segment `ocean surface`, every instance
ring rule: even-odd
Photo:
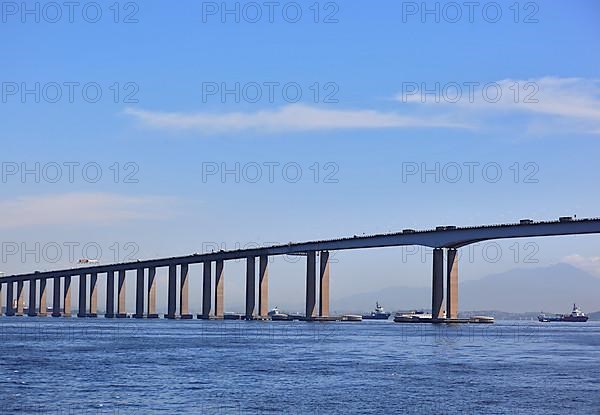
[[[22,318],[4,318],[0,319],[0,414],[9,414],[434,414],[600,414],[600,322],[591,322],[580,324],[507,321],[489,325],[406,325],[380,321],[323,323],[283,322],[133,320]]]

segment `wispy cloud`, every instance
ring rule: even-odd
[[[578,254],[573,254],[563,258],[562,261],[588,272],[596,276],[600,276],[600,256],[585,257]]]
[[[600,133],[600,81],[591,79],[573,78],[544,77],[535,79],[522,80],[506,79],[492,83],[484,90],[482,84],[471,91],[467,85],[459,84],[462,95],[458,100],[454,99],[457,88],[447,90],[446,96],[442,91],[437,97],[407,90],[393,97],[400,102],[418,104],[429,109],[435,109],[434,115],[448,117],[470,117],[481,124],[494,125],[482,122],[484,118],[488,119],[492,117],[518,114],[525,115],[529,130],[534,132],[569,131],[596,134]],[[501,95],[496,95],[499,90]]]
[[[0,229],[47,225],[90,224],[94,225],[133,220],[159,219],[165,216],[173,202],[173,198],[150,196],[130,196],[108,193],[65,193],[67,194],[32,196],[26,196],[0,202]]]
[[[124,113],[145,127],[176,131],[190,131],[201,134],[234,133],[249,131],[268,133],[344,130],[401,129],[449,129],[512,128],[539,134],[562,132],[575,132],[593,134],[600,134],[600,81],[580,78],[543,77],[525,80],[505,79],[492,83],[469,87],[459,83],[462,94],[461,98],[455,101],[445,96],[441,90],[437,98],[419,92],[412,94],[402,93],[395,96],[395,100],[402,102],[402,111],[385,111],[370,109],[335,109],[299,104],[291,104],[276,108],[252,111],[212,112],[174,112],[127,108]]]
[[[202,112],[190,113],[164,112],[142,110],[131,108],[126,109],[125,113],[133,117],[144,126],[156,128],[178,130],[190,130],[201,133],[233,133],[247,130],[263,132],[296,132],[326,130],[357,129],[435,128],[468,129],[474,126],[452,120],[448,117],[442,116],[416,116],[406,115],[394,112],[383,112],[372,110],[336,110],[314,107],[298,104],[293,104],[270,110],[263,110],[252,112],[239,112],[217,113]]]

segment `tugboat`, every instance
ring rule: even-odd
[[[573,308],[571,314],[557,315],[558,314],[549,315],[542,313],[537,317],[540,322],[585,322],[588,320],[588,316],[583,313],[574,303]]]
[[[286,321],[290,320],[290,318],[287,314],[283,313],[276,307],[273,308],[273,309],[268,312],[268,316],[270,317],[272,321]]]
[[[377,301],[375,310],[371,312],[372,313],[366,315],[362,315],[362,319],[366,319],[387,320],[390,317],[391,313],[385,311],[382,306],[381,307]]]

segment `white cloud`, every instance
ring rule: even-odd
[[[578,254],[575,254],[564,257],[562,261],[588,272],[596,276],[600,276],[600,256],[586,257],[582,256]]]
[[[456,99],[457,88],[449,88],[444,92],[438,94],[439,103],[434,96],[421,93],[422,86],[418,86],[419,90],[413,94],[409,89],[393,97],[400,102],[418,104],[429,109],[437,107],[437,114],[441,116],[484,117],[512,114],[521,114],[526,116],[530,131],[539,133],[553,131],[575,131],[596,134],[600,133],[600,81],[592,79],[546,77],[537,79],[521,80],[506,79],[491,83],[489,87],[484,89],[482,84],[470,90],[469,86],[458,82],[462,94],[460,99]],[[424,84],[428,89],[432,89],[434,84]],[[449,84],[442,84],[439,90],[443,91],[444,86]],[[497,91],[502,92],[498,97]]]
[[[171,198],[150,196],[129,196],[107,193],[68,193],[56,195],[26,196],[0,202],[0,229],[16,228],[32,226],[49,225],[68,225],[89,223],[93,225],[140,219],[159,219],[164,217],[173,201]]]
[[[143,125],[156,128],[183,130],[191,130],[202,133],[227,132],[232,133],[247,130],[266,132],[293,132],[327,130],[354,129],[415,128],[457,128],[461,129],[472,128],[469,124],[453,121],[447,117],[441,116],[427,117],[406,115],[393,112],[383,112],[372,110],[337,110],[320,108],[297,104],[293,104],[272,110],[262,110],[254,112],[230,112],[222,114],[204,112],[188,113],[158,112],[129,108],[124,112],[133,117]]]
[[[172,112],[127,108],[124,113],[146,127],[180,131],[191,131],[202,134],[223,133],[235,133],[243,131],[275,132],[301,132],[314,131],[418,128],[473,129],[483,125],[487,128],[516,129],[534,134],[544,134],[562,132],[581,132],[591,134],[600,134],[600,81],[580,78],[543,77],[525,80],[506,79],[491,83],[471,87],[459,82],[462,97],[453,104],[451,95],[455,92],[449,89],[440,98],[438,103],[433,96],[421,93],[396,95],[394,99],[403,103],[402,111],[382,111],[370,109],[336,109],[298,104],[286,105],[278,108],[241,112]],[[432,89],[433,85],[428,83],[418,88]],[[499,90],[500,94],[496,101],[496,94]]]

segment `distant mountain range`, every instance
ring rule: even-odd
[[[597,312],[589,313],[588,315],[590,319],[590,320],[599,321],[600,321],[600,311],[595,311]]]
[[[600,279],[586,272],[565,263],[560,263],[552,266],[530,269],[515,269],[501,273],[489,275],[481,279],[466,281],[459,284],[459,311],[478,310],[498,310],[485,312],[491,314],[504,315],[508,318],[514,318],[522,313],[524,318],[535,317],[540,311],[562,313],[569,313],[574,302],[593,319],[600,319],[600,311],[593,313],[591,312],[600,309]],[[365,312],[373,309],[377,300],[389,311],[413,309],[431,309],[431,287],[407,287],[395,286],[371,292],[358,294],[332,301],[332,309],[336,312]]]

